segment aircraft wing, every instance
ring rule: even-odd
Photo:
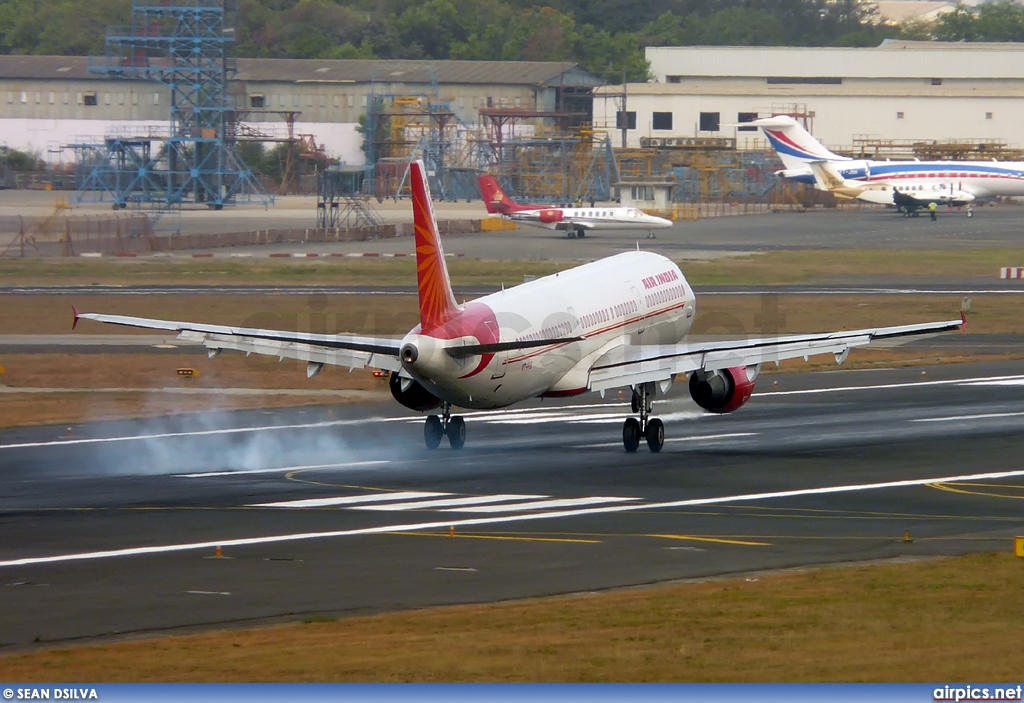
[[[82,319],[117,325],[175,332],[178,339],[204,344],[211,357],[224,349],[300,360],[308,363],[307,374],[311,376],[318,372],[323,365],[335,365],[356,368],[370,367],[395,371],[401,371],[399,356],[401,339],[339,335],[329,335],[160,320],[127,316],[89,313],[82,314],[74,310],[74,326]]]
[[[599,391],[668,379],[677,374],[688,373],[699,369],[712,370],[753,365],[827,353],[835,354],[838,364],[843,361],[851,348],[883,340],[899,340],[906,337],[950,331],[960,328],[964,324],[963,317],[957,320],[811,335],[800,335],[669,345],[626,345],[613,349],[597,360],[590,370],[589,383],[591,391]]]

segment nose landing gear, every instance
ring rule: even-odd
[[[424,429],[424,439],[426,447],[432,450],[438,448],[443,437],[447,436],[452,449],[458,450],[464,446],[466,437],[466,427],[464,419],[460,416],[451,416],[451,404],[447,402],[442,402],[442,416],[431,415],[426,418]]]
[[[648,417],[653,409],[654,383],[645,383],[633,389],[631,400],[631,411],[639,413],[640,419],[632,417],[626,419],[623,428],[623,445],[627,453],[635,453],[639,447],[641,439],[645,439],[651,452],[656,453],[660,452],[664,444],[664,425],[660,419]]]

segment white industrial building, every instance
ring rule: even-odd
[[[665,145],[664,139],[707,138],[736,138],[739,146],[761,140],[758,130],[733,125],[773,114],[803,116],[812,132],[824,143],[837,148],[848,147],[865,138],[888,140],[988,140],[1024,146],[1024,44],[889,41],[875,48],[706,47],[652,47],[645,50],[653,76],[652,82],[596,88],[594,92],[594,125],[615,135],[613,143],[620,146],[623,126],[628,147]]]
[[[548,112],[565,109],[589,117],[590,89],[604,81],[570,62],[329,60],[304,60],[239,58],[236,72],[228,83],[228,95],[239,120],[261,134],[287,137],[286,120],[292,118],[294,134],[312,134],[328,154],[352,165],[364,162],[358,121],[366,116],[369,96],[429,96],[448,101],[454,117],[463,123],[478,123],[481,109],[501,109]],[[87,57],[45,56],[0,56],[0,142],[12,148],[35,152],[47,160],[57,160],[66,144],[100,142],[106,137],[148,134],[168,127],[170,90],[163,84],[92,73]]]

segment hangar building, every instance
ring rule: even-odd
[[[436,96],[447,101],[456,118],[471,125],[478,122],[480,108],[551,112],[585,113],[584,119],[590,120],[591,89],[604,81],[572,63],[562,62],[400,61],[251,59],[240,58],[228,89],[240,121],[261,133],[283,135],[291,118],[295,133],[312,134],[328,153],[350,164],[365,163],[357,127],[372,95],[397,96]],[[44,158],[54,159],[64,144],[102,141],[105,136],[137,130],[165,129],[168,122],[168,89],[159,83],[109,77],[90,73],[87,57],[35,56],[0,56],[0,140],[12,148],[39,152]]]
[[[616,147],[624,137],[628,147],[677,145],[696,138],[736,139],[736,147],[754,146],[761,134],[754,128],[733,125],[773,114],[790,114],[804,120],[811,131],[829,147],[852,150],[858,144],[918,140],[960,140],[1024,146],[1024,43],[954,43],[887,40],[875,48],[717,47],[647,47],[653,82],[596,88],[594,92],[595,127],[614,130]]]

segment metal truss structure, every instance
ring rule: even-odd
[[[171,0],[133,0],[131,25],[107,29],[105,57],[90,58],[89,71],[107,76],[152,81],[168,86],[170,94],[170,118],[167,130],[147,128],[108,135],[102,145],[71,145],[79,154],[79,163],[92,163],[78,190],[93,193],[102,201],[108,195],[116,207],[124,208],[129,202],[148,203],[165,208],[196,202],[217,210],[243,196],[265,203],[272,201],[235,150],[236,118],[227,96],[227,79],[237,71],[236,61],[227,54],[234,35],[225,25],[228,0]]]

